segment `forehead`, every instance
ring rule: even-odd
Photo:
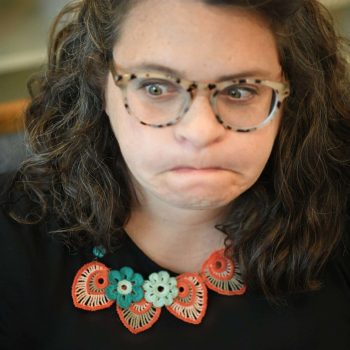
[[[280,67],[275,37],[266,21],[256,13],[233,6],[227,7],[207,5],[198,0],[142,0],[132,9],[124,23],[123,29],[120,37],[114,48],[114,58],[118,65],[128,69],[141,65],[145,62],[166,67],[182,72],[184,78],[196,80],[214,80],[219,76],[230,74],[237,74],[241,71],[263,71],[265,75],[261,78],[274,79],[280,76]]]

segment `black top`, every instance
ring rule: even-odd
[[[1,211],[0,216],[1,267],[0,288],[0,349],[57,349],[61,350],[98,349],[190,349],[196,348],[280,350],[325,349],[350,350],[350,258],[349,251],[339,250],[339,254],[330,260],[323,276],[323,287],[320,291],[289,297],[285,306],[271,307],[263,296],[248,290],[243,296],[224,296],[209,290],[207,312],[201,324],[195,325],[183,322],[163,308],[159,320],[149,329],[142,333],[132,334],[121,322],[116,312],[114,305],[107,309],[91,312],[74,308],[71,297],[71,285],[77,271],[85,264],[93,259],[90,247],[75,253],[70,252],[68,248],[59,241],[47,234],[47,223],[33,226],[17,224]],[[102,257],[101,262],[114,269],[127,265],[146,277],[152,272],[163,269],[149,259],[126,235],[123,240],[122,247],[116,253]]]

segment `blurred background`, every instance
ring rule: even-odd
[[[26,81],[32,72],[36,71],[45,61],[46,47],[48,36],[49,27],[55,15],[63,6],[69,0],[0,0],[0,102],[26,97]]]
[[[25,107],[28,96],[26,82],[31,75],[45,65],[45,59],[49,28],[54,17],[68,0],[0,0],[0,150],[0,173],[15,168],[19,160],[25,156],[25,151],[23,145],[23,135],[21,131],[21,112]],[[338,30],[343,35],[350,38],[350,0],[321,0],[331,11],[334,16]]]

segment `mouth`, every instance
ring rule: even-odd
[[[200,168],[185,166],[181,166],[171,169],[171,171],[178,173],[207,173],[219,171],[224,169],[217,167],[206,167]]]

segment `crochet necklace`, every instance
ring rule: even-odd
[[[135,334],[142,332],[150,328],[159,318],[163,308],[167,309],[173,315],[183,321],[193,324],[200,324],[206,312],[208,288],[220,294],[229,296],[236,295],[241,295],[245,293],[246,287],[241,278],[241,274],[237,262],[224,256],[224,249],[216,250],[205,260],[199,273],[183,273],[173,278],[166,270],[152,273],[145,280],[141,274],[135,272],[130,266],[125,266],[117,270],[110,269],[98,260],[104,256],[106,251],[101,245],[93,249],[95,260],[81,267],[74,278],[71,291],[75,307],[89,311],[95,311],[108,308],[116,302],[116,311],[123,325],[131,332]]]

